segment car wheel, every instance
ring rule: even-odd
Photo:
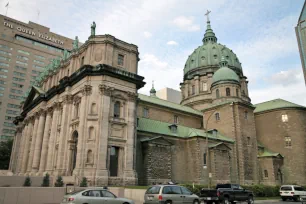
[[[287,199],[285,197],[281,197],[282,201],[286,201]]]
[[[300,197],[298,196],[294,197],[293,196],[293,200],[296,202],[300,201]]]
[[[200,204],[199,200],[195,200],[194,199],[193,204]]]
[[[224,204],[230,204],[229,199],[230,198],[225,197],[223,203]]]
[[[172,201],[166,201],[165,204],[172,204]]]
[[[248,204],[254,204],[254,200],[252,196],[249,196],[248,201],[247,200]]]

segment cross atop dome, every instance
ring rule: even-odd
[[[209,14],[212,12],[208,10],[207,11],[205,15],[207,16],[207,22],[210,22],[209,18]]]
[[[208,10],[207,11],[205,14],[207,17],[207,28],[205,33],[204,36],[203,40],[202,40],[205,45],[207,43],[210,42],[216,43],[217,42],[217,38],[216,38],[215,34],[211,28],[209,16],[209,14],[212,12]]]

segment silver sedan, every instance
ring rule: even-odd
[[[82,190],[73,192],[64,196],[64,198],[61,203],[62,204],[134,204],[134,201],[127,199],[123,198],[119,198],[109,191],[108,190],[100,189],[84,189]]]

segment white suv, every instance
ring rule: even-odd
[[[294,185],[284,185],[280,187],[280,195],[283,201],[284,201],[288,199],[293,199],[295,201],[301,201],[305,200],[306,196],[306,192],[304,188],[300,186]]]

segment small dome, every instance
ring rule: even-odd
[[[239,83],[239,78],[237,74],[231,69],[227,67],[221,67],[221,68],[217,70],[214,74],[212,78],[212,85],[216,84],[217,83],[223,81],[221,82],[229,81],[237,83]]]

